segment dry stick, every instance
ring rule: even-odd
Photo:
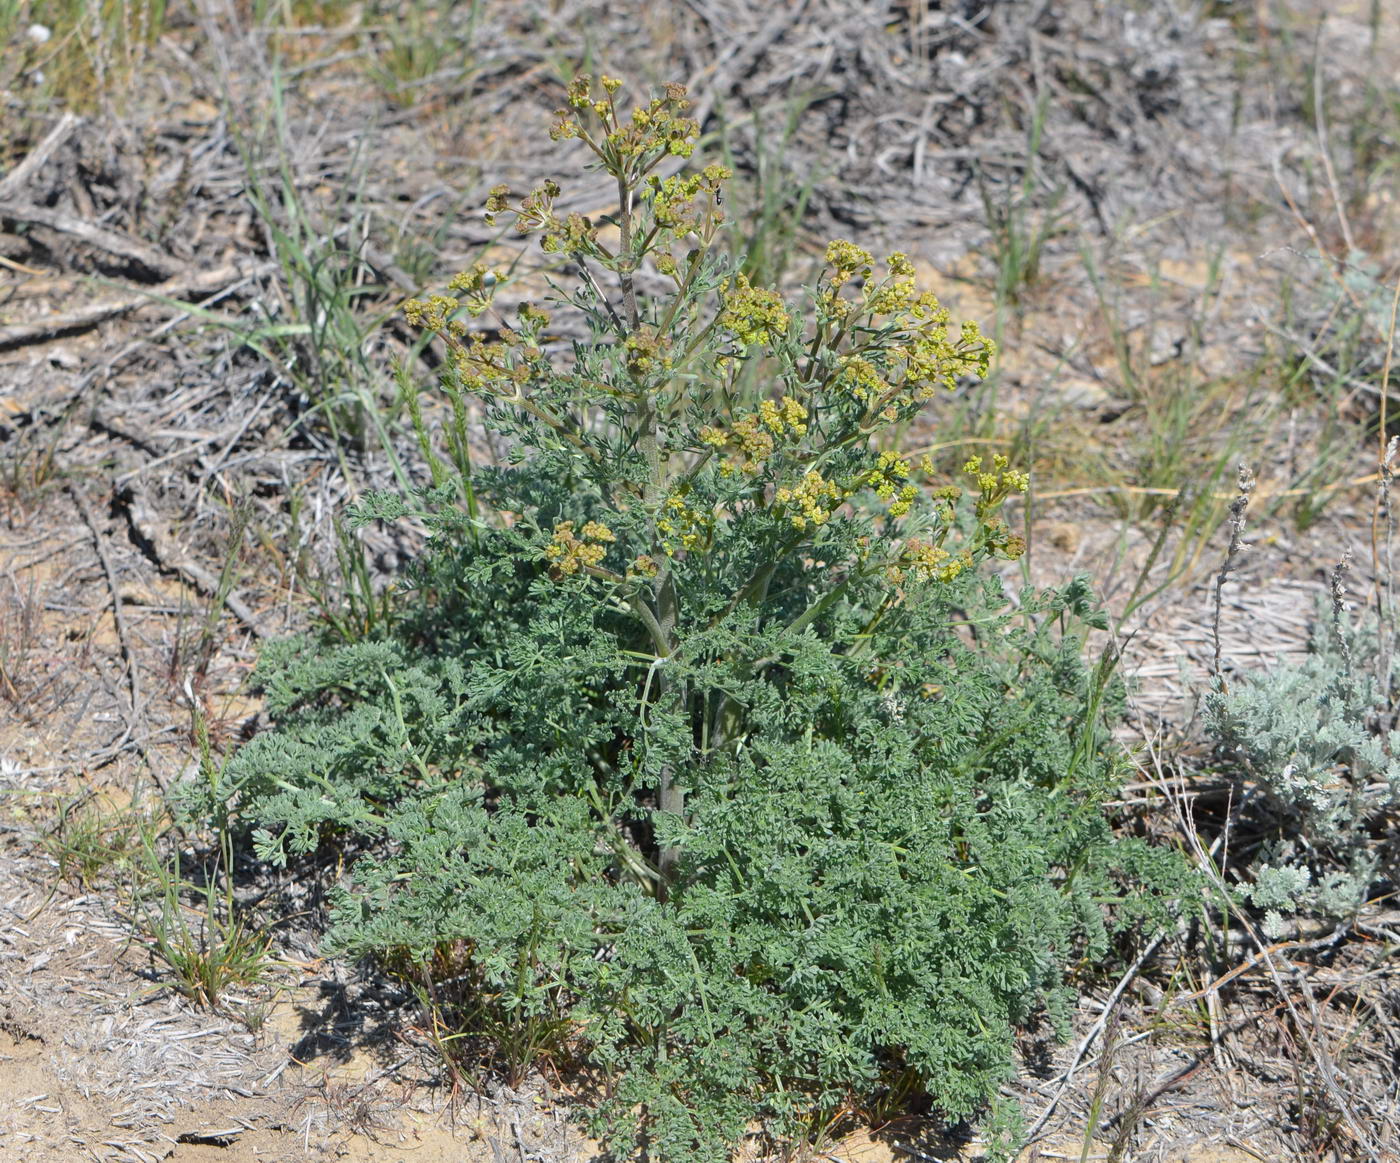
[[[134,715],[141,703],[138,671],[135,655],[131,647],[123,610],[116,574],[104,542],[86,502],[76,487],[70,483],[67,489],[84,523],[92,535],[108,585],[113,611],[114,622],[123,658],[127,665],[131,702]]]
[[[97,302],[75,310],[20,324],[0,327],[0,348],[14,347],[45,340],[57,334],[90,328],[114,316],[146,306],[163,306],[159,299],[216,292],[231,282],[273,270],[274,263],[250,267],[228,264],[216,269],[175,278],[148,290]]]
[[[163,276],[170,277],[186,271],[186,264],[138,239],[122,233],[110,230],[61,211],[0,198],[0,218],[40,225],[71,235],[88,244],[113,255],[134,261]]]
[[[1372,548],[1373,574],[1377,579],[1378,635],[1380,647],[1378,657],[1378,679],[1382,696],[1388,703],[1390,692],[1391,642],[1394,631],[1393,584],[1393,544],[1394,524],[1390,501],[1390,490],[1399,437],[1387,440],[1388,390],[1394,352],[1397,312],[1400,308],[1400,278],[1397,278],[1391,305],[1381,380],[1379,429],[1381,486],[1378,491],[1376,512],[1373,517],[1371,542]],[[1379,560],[1378,539],[1378,523],[1384,526],[1384,570]]]
[[[1334,169],[1330,156],[1330,145],[1324,109],[1323,78],[1320,56],[1322,22],[1319,22],[1315,43],[1313,70],[1315,123],[1324,170],[1331,195],[1336,209],[1343,238],[1348,247],[1348,258],[1357,251]]]
[[[1390,440],[1382,467],[1382,482],[1378,512],[1384,528],[1384,570],[1379,574],[1384,602],[1378,602],[1378,679],[1381,696],[1388,706],[1391,693],[1391,655],[1395,625],[1394,610],[1394,521],[1390,501],[1390,487],[1394,476],[1393,465],[1396,454],[1400,447],[1400,436]]]
[[[1256,324],[1277,337],[1290,343],[1320,371],[1356,392],[1374,396],[1378,394],[1378,388],[1372,383],[1340,370],[1320,354],[1302,337],[1285,329],[1278,327],[1264,319],[1255,319]]]
[[[1382,1158],[1369,1135],[1354,1114],[1337,1079],[1331,1056],[1315,1037],[1310,1036],[1303,1024],[1302,1017],[1284,984],[1271,954],[1248,919],[1238,911],[1236,917],[1260,951],[1278,993],[1288,1010],[1297,1031],[1313,1059],[1325,1088],[1356,1142],[1366,1153],[1368,1159],[1378,1161]],[[1289,960],[1288,967],[1299,984],[1308,1005],[1313,1031],[1321,1028],[1320,1017],[1306,976]],[[1222,881],[1220,889],[1227,892]]]
[[[1394,351],[1397,320],[1397,310],[1400,310],[1400,278],[1397,278],[1395,290],[1393,294],[1386,340],[1386,350],[1382,370],[1380,396],[1380,420],[1379,439],[1383,458],[1385,452],[1388,393]]]
[[[130,710],[126,733],[117,746],[119,751],[133,735],[142,706],[137,658],[132,648],[115,571],[104,541],[88,506],[77,487],[70,482],[67,490],[84,523],[91,534],[107,581],[116,632],[121,653],[126,666],[130,701]],[[136,745],[150,769],[150,758],[143,744],[138,739]]]
[[[19,263],[0,254],[0,266],[13,270],[20,273],[38,277],[42,277],[46,272],[42,270]]]
[[[1241,463],[1238,468],[1237,483],[1238,495],[1231,504],[1229,522],[1230,538],[1225,558],[1216,580],[1213,621],[1213,638],[1214,644],[1213,675],[1218,688],[1221,682],[1221,653],[1220,624],[1223,601],[1223,587],[1229,574],[1233,570],[1237,556],[1243,549],[1244,516],[1256,481],[1247,465]]]
[[[1332,620],[1338,641],[1338,647],[1344,666],[1346,685],[1350,688],[1353,682],[1353,657],[1350,644],[1346,636],[1345,615],[1346,603],[1345,576],[1351,567],[1352,548],[1347,547],[1340,558],[1329,572],[1328,580]]]
[[[1073,1074],[1094,1042],[1107,1026],[1123,994],[1147,962],[1165,940],[1167,933],[1163,931],[1151,941],[1118,982],[1109,996],[1102,1013],[1079,1044],[1068,1066],[1054,1081],[1061,1084],[1028,1132],[1026,1138],[1027,1143],[1033,1142],[1066,1093],[1073,1079]]]
[[[1173,997],[1168,1004],[1168,1008],[1185,1004],[1217,994],[1228,984],[1247,973],[1265,959],[1266,955],[1293,952],[1316,952],[1334,947],[1342,942],[1349,933],[1348,926],[1343,925],[1325,936],[1314,939],[1279,942],[1248,956],[1244,961],[1227,971],[1205,987],[1192,993]]]
[[[81,118],[71,113],[65,113],[51,131],[28,155],[0,180],[0,201],[14,196],[45,163],[67,138],[82,122]]]
[[[219,579],[201,566],[187,559],[174,544],[170,535],[158,519],[138,486],[132,489],[126,506],[129,521],[137,533],[150,545],[159,565],[182,576],[198,591],[208,598],[217,600],[220,589]],[[228,593],[223,604],[258,638],[265,637],[267,632],[262,628],[257,618],[237,594]]]

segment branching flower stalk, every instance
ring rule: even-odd
[[[1229,575],[1234,570],[1239,556],[1244,550],[1245,514],[1256,483],[1252,472],[1246,464],[1240,463],[1237,472],[1237,495],[1230,505],[1228,523],[1230,536],[1225,557],[1216,579],[1214,599],[1213,626],[1214,655],[1212,672],[1217,690],[1223,689],[1221,640],[1220,627],[1223,602],[1223,588]]]
[[[1377,581],[1378,599],[1377,603],[1379,644],[1377,659],[1377,680],[1383,698],[1389,701],[1391,686],[1391,666],[1393,643],[1396,625],[1394,606],[1394,519],[1391,496],[1395,473],[1395,459],[1400,447],[1400,437],[1391,437],[1380,460],[1376,509],[1372,532],[1372,565]]]

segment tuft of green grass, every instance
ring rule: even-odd
[[[21,75],[37,85],[40,91],[74,109],[89,109],[107,105],[136,90],[128,83],[147,62],[153,46],[166,29],[168,16],[166,0],[5,0],[0,5],[0,47],[7,58],[0,79],[11,83]]]
[[[300,423],[319,440],[329,436],[345,479],[356,481],[351,458],[372,448],[382,452],[401,487],[411,485],[391,434],[396,393],[386,360],[380,358],[382,331],[396,313],[398,292],[390,289],[366,251],[374,216],[363,200],[363,183],[369,172],[368,158],[353,159],[350,174],[334,204],[319,211],[312,209],[292,164],[283,79],[275,70],[269,86],[268,122],[247,128],[238,140],[247,175],[247,197],[278,268],[272,290],[276,305],[260,320],[228,315],[184,301],[168,301],[194,318],[225,330],[266,360],[273,372],[294,391],[303,410]]]
[[[1042,283],[1042,264],[1049,242],[1066,232],[1067,211],[1060,209],[1067,187],[1059,185],[1046,198],[1039,195],[1040,177],[1038,163],[1048,108],[1048,98],[1042,96],[1030,112],[1025,158],[1020,184],[998,196],[994,195],[981,168],[976,173],[994,269],[999,328],[1005,308],[1017,309],[1023,306],[1029,293]]]
[[[459,88],[476,67],[474,48],[477,27],[483,6],[480,0],[462,4],[440,4],[417,0],[390,3],[375,0],[366,16],[370,46],[366,72],[393,105],[412,106],[432,90],[434,81],[452,80]]]
[[[158,825],[156,814],[138,807],[116,808],[104,804],[90,793],[70,800],[61,807],[58,822],[40,839],[40,848],[56,861],[59,878],[85,889],[130,873],[142,853],[144,844]]]
[[[230,987],[257,985],[265,980],[273,963],[269,933],[249,921],[234,902],[231,890],[221,892],[213,875],[201,889],[180,876],[178,857],[163,860],[152,845],[145,847],[145,862],[157,885],[157,908],[144,907],[141,922],[151,953],[170,970],[169,985],[196,1004],[213,1010],[221,1006]],[[184,898],[193,892],[195,904],[192,908]]]
[[[216,1010],[224,1005],[230,988],[254,986],[266,980],[275,962],[269,930],[255,923],[234,894],[234,842],[227,812],[221,810],[206,818],[213,837],[212,851],[198,884],[185,877],[181,850],[161,853],[152,834],[143,835],[138,873],[133,882],[133,902],[139,914],[138,922],[152,956],[168,969],[170,986],[195,1004]],[[213,755],[207,722],[196,707],[193,726],[198,752],[198,791],[219,804],[228,793],[224,790],[224,767]]]
[[[0,696],[18,711],[22,711],[26,701],[22,692],[25,685],[24,674],[38,640],[39,625],[42,617],[42,605],[38,597],[36,580],[31,574],[27,587],[21,590],[18,580],[12,580],[14,600],[0,603]]]

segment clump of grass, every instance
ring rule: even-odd
[[[369,170],[356,161],[337,204],[320,214],[307,203],[292,164],[282,78],[274,74],[269,87],[269,122],[249,129],[239,142],[248,178],[247,196],[278,269],[271,292],[275,304],[260,321],[230,316],[187,302],[171,302],[193,317],[226,330],[261,357],[298,398],[304,427],[316,439],[331,438],[345,479],[356,480],[350,457],[372,448],[382,450],[401,487],[409,483],[390,434],[395,390],[385,364],[374,357],[383,327],[396,314],[381,275],[366,253],[373,218],[360,197],[360,183]]]
[[[119,94],[136,91],[128,82],[147,60],[152,48],[167,27],[167,0],[8,0],[0,6],[0,44],[9,60],[0,80],[13,68],[15,73],[71,108],[86,109],[109,103]]]
[[[143,855],[158,887],[158,907],[143,909],[142,923],[152,954],[170,970],[169,985],[194,1003],[212,1009],[220,1007],[231,987],[256,985],[264,980],[272,965],[270,935],[243,916],[229,886],[220,891],[217,875],[210,876],[202,889],[191,885],[180,876],[178,857],[164,861],[153,847],[148,846]],[[193,889],[197,907],[191,909],[183,898]]]
[[[0,697],[13,706],[17,712],[23,712],[28,701],[24,693],[27,683],[25,674],[39,637],[39,627],[42,616],[42,604],[38,598],[37,583],[31,574],[28,584],[22,589],[17,579],[11,578],[14,594],[13,599],[0,603]]]
[[[40,848],[56,861],[59,878],[85,889],[131,872],[151,834],[159,826],[156,814],[138,807],[115,808],[90,794],[72,799],[62,807],[57,823],[41,838]]]
[[[1031,111],[1024,169],[1019,185],[1000,196],[995,196],[980,169],[977,175],[995,273],[995,285],[999,316],[1005,307],[1020,308],[1031,290],[1041,282],[1043,260],[1047,244],[1065,230],[1066,212],[1059,208],[1067,189],[1059,185],[1042,203],[1037,194],[1039,178],[1038,161],[1049,101],[1042,97]]]
[[[475,33],[483,5],[477,0],[464,4],[436,4],[418,0],[405,3],[374,3],[369,14],[371,48],[367,73],[394,105],[411,106],[423,97],[435,79],[447,75],[461,80],[473,70]]]
[[[162,854],[151,835],[143,836],[139,877],[133,893],[139,915],[138,922],[152,955],[168,969],[170,986],[196,1004],[212,1009],[224,1006],[230,988],[253,986],[265,981],[274,963],[270,932],[254,922],[235,895],[233,879],[233,840],[227,813],[216,813],[209,821],[213,836],[212,852],[199,884],[185,878],[181,851]],[[221,793],[224,767],[213,758],[206,719],[196,710],[194,728],[198,749],[198,781],[209,794]]]

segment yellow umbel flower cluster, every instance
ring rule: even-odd
[[[623,162],[666,154],[686,158],[691,156],[699,129],[697,121],[683,115],[690,106],[685,87],[675,83],[666,85],[662,96],[632,111],[629,123],[620,118],[613,100],[622,84],[620,79],[604,75],[601,79],[602,94],[595,93],[591,75],[583,74],[570,83],[567,94],[568,108],[558,111],[559,120],[550,129],[553,140],[582,139],[600,155]],[[595,139],[576,116],[591,114],[601,121],[605,134],[601,139]]]
[[[552,541],[544,550],[545,557],[553,562],[555,570],[561,575],[570,576],[584,569],[599,565],[606,554],[606,545],[615,541],[615,536],[607,526],[599,522],[590,520],[575,534],[573,521],[559,522],[554,528]]]
[[[465,335],[465,325],[452,317],[461,305],[460,300],[453,296],[441,295],[432,295],[425,298],[411,298],[405,301],[402,308],[407,321],[414,326],[459,338]]]
[[[759,421],[775,434],[782,435],[787,428],[796,436],[803,436],[807,430],[807,411],[800,402],[791,397],[785,396],[779,401],[765,400],[760,403]]]
[[[698,228],[706,216],[714,213],[715,197],[724,182],[733,177],[733,171],[724,166],[712,163],[698,173],[686,176],[677,175],[664,179],[652,174],[641,196],[650,199],[654,221],[659,227],[683,234]],[[708,194],[709,206],[703,207],[696,202],[702,191]]]
[[[915,286],[915,270],[907,255],[897,251],[885,260],[890,277],[880,283],[867,283],[864,289],[865,308],[874,315],[895,315],[910,311],[922,300]]]
[[[448,289],[463,296],[465,309],[474,317],[479,316],[487,310],[491,303],[495,289],[502,280],[500,273],[491,269],[483,262],[477,261],[469,270],[460,272],[451,279],[448,285]]]
[[[870,360],[860,356],[849,355],[840,357],[840,370],[838,383],[856,399],[865,402],[881,398],[889,391],[890,386]]]
[[[905,545],[897,562],[889,567],[888,573],[894,584],[901,584],[910,573],[919,581],[952,581],[974,564],[971,553],[966,549],[954,554],[939,545],[911,538]]]
[[[700,441],[719,450],[731,448],[735,453],[721,461],[720,470],[727,477],[738,471],[750,475],[756,475],[776,448],[775,436],[799,438],[807,433],[807,409],[795,398],[784,396],[779,401],[763,400],[758,412],[738,420],[729,430],[706,425],[699,432]]]
[[[627,368],[634,376],[643,377],[655,371],[669,370],[672,365],[667,342],[664,337],[659,336],[655,328],[645,324],[628,335],[624,344]]]
[[[949,334],[950,315],[933,293],[917,291],[914,265],[902,251],[891,254],[885,261],[888,274],[883,280],[873,280],[873,261],[870,251],[839,239],[828,246],[826,256],[830,272],[825,275],[817,301],[822,314],[844,334],[853,319],[869,320],[869,326],[884,328],[880,342],[865,342],[838,358],[835,384],[869,407],[871,417],[891,422],[933,396],[939,386],[953,389],[964,374],[986,375],[996,349],[992,341],[983,336],[975,323],[964,323],[955,337]],[[843,295],[843,287],[858,282],[861,291],[855,296]]]
[[[908,513],[917,494],[916,488],[911,484],[900,484],[910,475],[911,463],[893,452],[886,451],[879,454],[875,466],[865,474],[863,483],[874,490],[879,498],[889,504],[888,512],[891,517],[902,517]]]
[[[826,253],[826,262],[834,269],[830,284],[837,290],[853,277],[858,276],[863,279],[868,279],[871,275],[873,259],[870,252],[850,242],[842,240],[833,240],[828,246]]]
[[[847,495],[837,484],[824,478],[819,471],[808,471],[795,488],[779,487],[774,494],[774,505],[780,508],[797,510],[789,514],[789,521],[797,530],[804,530],[810,525],[819,527],[828,521],[834,509]]]
[[[1009,458],[1002,454],[995,454],[992,459],[990,471],[984,471],[984,459],[980,456],[972,456],[963,466],[963,472],[976,480],[983,502],[990,504],[998,503],[1013,492],[1024,493],[1029,489],[1029,474],[1009,468]]]
[[[746,346],[768,343],[787,332],[791,319],[777,291],[753,287],[746,276],[739,274],[732,285],[725,287],[724,307],[718,322]]]
[[[673,494],[664,503],[662,516],[657,521],[657,530],[662,539],[662,548],[668,557],[679,551],[695,549],[714,526],[713,515],[690,508],[681,494]]]

